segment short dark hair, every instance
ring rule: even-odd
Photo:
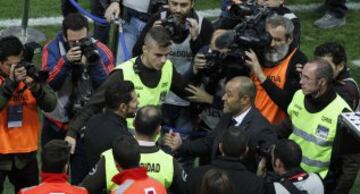
[[[50,173],[63,173],[65,169],[65,167],[69,160],[70,156],[70,147],[68,143],[66,141],[62,140],[52,140],[46,144],[42,150],[41,154],[42,162],[42,171]]]
[[[233,182],[231,181],[229,176],[227,172],[223,170],[214,168],[207,171],[204,176],[202,180],[200,191],[201,194],[231,194],[235,193],[234,188]]]
[[[328,62],[323,59],[319,58],[317,58],[313,60],[308,62],[309,63],[317,64],[316,65],[316,67],[315,74],[318,81],[320,79],[324,77],[328,84],[332,83],[333,79],[334,71],[332,67]]]
[[[84,28],[85,27],[88,31],[89,29],[89,25],[87,20],[85,17],[78,13],[71,13],[65,17],[62,24],[62,31],[65,37],[67,38],[67,30],[78,31]]]
[[[332,57],[332,61],[333,61],[335,65],[337,65],[343,62],[344,62],[344,65],[346,65],[347,59],[345,48],[340,44],[335,42],[327,42],[320,45],[315,48],[314,55],[317,57],[321,57],[326,56],[328,55]]]
[[[138,143],[133,136],[129,135],[119,135],[121,136],[116,137],[112,145],[112,150],[115,161],[119,164],[121,168],[125,169],[134,168],[139,166],[140,156],[140,149]]]
[[[137,133],[148,136],[153,136],[157,129],[160,125],[162,121],[161,113],[158,107],[154,105],[147,105],[143,107],[142,107],[137,111],[134,122],[134,126]]]
[[[106,104],[109,109],[114,110],[118,109],[119,105],[122,103],[128,104],[132,99],[131,92],[135,91],[134,90],[134,86],[132,82],[130,81],[125,80],[123,81],[116,82],[113,84],[108,86],[105,91],[105,100]]]
[[[0,39],[0,61],[2,62],[6,61],[8,57],[13,56],[17,56],[21,54],[23,52],[24,48],[23,44],[21,42],[17,37],[13,36],[7,36]]]
[[[149,44],[153,42],[155,42],[161,47],[167,47],[171,45],[172,44],[170,35],[169,33],[164,27],[160,26],[155,26],[151,28],[147,33],[144,40],[144,44]]]
[[[273,153],[274,153],[274,159],[279,159],[284,165],[284,169],[288,170],[299,167],[302,160],[302,152],[301,148],[297,143],[292,140],[286,139],[281,139],[276,142]]]
[[[223,151],[226,156],[234,157],[238,158],[244,154],[246,150],[248,143],[248,135],[239,128],[237,127],[230,127],[224,134],[222,140],[222,147]]]

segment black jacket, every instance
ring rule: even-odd
[[[255,172],[257,168],[257,163],[255,157],[255,147],[260,144],[264,145],[271,144],[276,141],[276,136],[266,118],[253,106],[244,118],[242,122],[238,127],[249,134],[249,149],[248,156],[243,160],[249,170]],[[224,114],[215,128],[208,136],[192,141],[185,141],[179,149],[178,152],[180,155],[185,154],[189,154],[199,156],[206,156],[211,155],[211,158],[214,159],[220,154],[218,148],[219,143],[221,142],[221,138],[228,128],[232,119],[232,115]]]
[[[238,160],[232,158],[224,157],[220,157],[213,161],[211,165],[209,165],[193,169],[189,171],[187,179],[187,193],[191,194],[200,193],[201,183],[202,183],[202,179],[207,171],[211,169],[216,168],[224,170],[228,173],[230,180],[233,184],[233,187],[236,194],[257,194],[264,193],[264,183],[262,178],[258,177],[253,173],[247,170],[245,166]]]
[[[115,138],[120,135],[131,135],[128,130],[127,123],[125,119],[117,115],[110,110],[106,110],[104,113],[98,114],[92,117],[88,122],[86,126],[85,134],[84,139],[86,151],[87,159],[88,157],[89,166],[92,167],[97,163],[100,158],[101,153],[111,148],[112,147],[112,143]]]

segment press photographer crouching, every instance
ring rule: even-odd
[[[57,92],[58,97],[57,108],[53,111],[44,113],[43,130],[41,135],[42,141],[42,146],[53,139],[64,139],[66,134],[69,120],[79,113],[80,109],[86,104],[96,88],[105,80],[114,66],[113,61],[113,57],[110,50],[102,43],[92,38],[88,33],[89,27],[87,19],[83,16],[79,14],[70,14],[63,20],[62,31],[58,36],[43,48],[42,69],[50,71],[49,76],[47,80],[50,86]],[[71,170],[72,174],[72,183],[78,183],[88,171],[86,164],[87,160],[73,159],[74,162],[79,162],[79,166]],[[79,140],[77,153],[75,157],[81,153],[85,155]],[[83,173],[76,173],[81,170]],[[71,150],[72,154],[76,151]],[[77,166],[73,164],[70,166]]]
[[[26,53],[23,45],[18,38],[11,36],[0,38],[0,194],[3,190],[3,184],[7,176],[14,186],[16,194],[22,188],[38,184],[38,166],[36,156],[39,142],[38,140],[40,124],[38,108],[44,111],[52,111],[56,105],[56,95],[46,83],[42,75],[46,76],[46,73],[40,73],[34,65],[29,61],[24,61],[23,56],[33,55],[33,53]]]
[[[293,141],[286,139],[281,140],[277,141],[270,153],[270,160],[263,159],[259,164],[257,175],[261,176],[265,176],[265,180],[267,181],[267,193],[272,194],[324,194],[324,187],[321,178],[317,174],[313,173],[308,173],[303,170],[300,165],[302,158],[302,151],[299,145]],[[266,163],[268,163],[271,162],[272,167],[274,171],[266,174],[265,170]]]

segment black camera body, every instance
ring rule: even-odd
[[[90,63],[98,61],[100,58],[98,51],[96,47],[96,45],[92,40],[92,39],[86,37],[78,41],[74,44],[74,46],[78,46],[82,52],[83,54]]]
[[[17,64],[15,68],[19,68],[24,67],[27,73],[27,76],[31,77],[35,82],[40,83],[45,83],[49,75],[49,72],[47,71],[41,71],[33,64],[32,63],[33,58],[36,52],[37,53],[41,53],[42,46],[39,44],[35,42],[29,42],[25,44],[24,45],[23,56],[23,60],[18,64]]]
[[[169,33],[172,39],[175,43],[180,43],[184,41],[185,39],[189,34],[189,23],[185,21],[184,23],[179,16],[175,15],[171,15],[166,18],[161,20],[161,24]]]
[[[244,52],[251,49],[256,53],[259,58],[260,64],[263,60],[263,53],[267,46],[270,45],[272,39],[270,34],[266,32],[265,28],[265,24],[266,18],[272,14],[269,8],[263,7],[255,6],[251,4],[243,4],[241,5],[237,5],[237,9],[245,9],[244,13],[240,11],[243,15],[240,16],[245,20],[237,25],[232,32],[226,33],[218,38],[226,40],[226,47],[230,50],[223,54],[216,53],[216,51],[212,51],[212,53],[206,53],[205,56],[207,63],[205,70],[206,74],[211,76],[214,73],[218,73],[223,71],[230,67],[226,64],[232,64],[236,63],[241,68],[245,70],[243,71],[248,71],[244,64],[247,58]]]
[[[15,68],[19,68],[24,67],[26,69],[27,75],[28,76],[32,78],[35,82],[40,83],[45,83],[48,77],[49,73],[48,71],[40,71],[37,69],[35,65],[30,62],[22,60],[19,64],[17,64]]]

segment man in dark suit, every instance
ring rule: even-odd
[[[192,169],[189,172],[186,180],[188,193],[200,193],[200,189],[203,177],[209,170],[215,168],[223,170],[228,174],[231,183],[235,193],[240,193],[257,194],[264,193],[264,183],[262,178],[256,176],[256,174],[251,172],[247,170],[245,166],[240,160],[245,157],[248,150],[248,135],[243,131],[236,127],[230,127],[224,134],[221,143],[217,145],[222,156],[218,156],[210,165]]]
[[[244,158],[244,162],[250,171],[256,172],[257,164],[255,158],[256,146],[266,146],[271,144],[276,140],[276,136],[272,130],[270,125],[266,119],[254,106],[254,101],[256,94],[256,89],[252,81],[247,77],[239,76],[228,81],[225,87],[225,93],[222,98],[224,102],[224,107],[223,111],[225,114],[221,117],[219,122],[213,131],[208,136],[192,141],[184,141],[183,143],[178,133],[170,133],[165,135],[164,140],[165,145],[169,146],[173,151],[180,155],[207,156],[211,155],[211,159],[215,159],[220,153],[218,149],[218,145],[224,133],[232,126],[236,126],[249,135],[249,152],[248,157]]]

